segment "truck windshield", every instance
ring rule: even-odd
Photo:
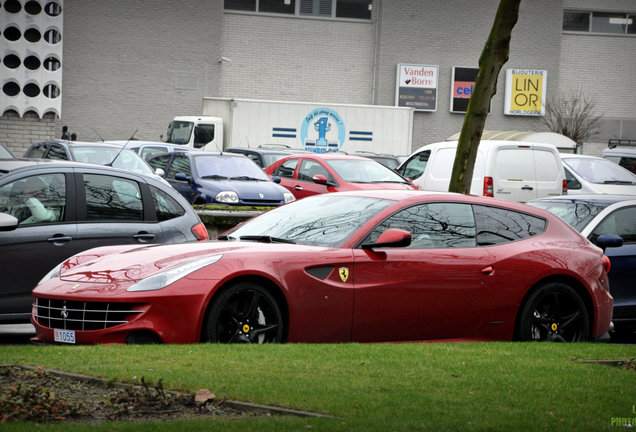
[[[172,121],[168,129],[166,142],[176,144],[187,144],[189,143],[193,128],[194,125],[193,122],[181,121]]]

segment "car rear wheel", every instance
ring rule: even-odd
[[[587,310],[580,296],[568,285],[557,282],[552,282],[539,287],[528,299],[522,309],[520,324],[520,339],[526,341],[582,342],[589,339],[589,320]]]
[[[253,283],[242,282],[231,286],[220,294],[214,301],[206,317],[204,324],[204,335],[203,340],[207,342],[232,343],[281,343],[283,338],[283,321],[281,311],[274,297],[265,288]]]

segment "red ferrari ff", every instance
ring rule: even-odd
[[[250,220],[212,241],[170,245],[100,247],[75,255],[51,271],[33,291],[32,321],[38,333],[32,341],[83,344],[234,342],[249,343],[309,342],[314,343],[442,340],[479,340],[568,341],[607,340],[613,305],[608,282],[609,260],[599,249],[556,216],[544,210],[516,203],[458,194],[392,190],[371,190],[317,195],[279,207]]]
[[[281,178],[280,184],[286,188],[298,199],[318,194],[336,192],[371,189],[403,189],[417,190],[421,188],[378,162],[366,157],[345,155],[336,153],[318,154],[309,153],[289,156],[279,160],[263,169],[269,176]]]

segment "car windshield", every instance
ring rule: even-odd
[[[216,155],[203,155],[194,157],[196,170],[200,178],[215,179],[227,179],[240,181],[245,180],[251,180],[270,181],[269,177],[264,172],[260,167],[247,157],[243,157]]]
[[[125,169],[143,173],[153,173],[153,171],[147,163],[136,153],[132,150],[113,147],[83,146],[71,147],[72,154],[75,161],[104,165],[110,165],[116,168]]]
[[[189,142],[192,131],[194,126],[193,122],[179,121],[172,121],[168,129],[166,142],[176,144],[186,144]]]
[[[540,201],[534,201],[529,203],[530,205],[547,210],[559,217],[575,229],[580,232],[586,227],[595,216],[605,209],[606,205],[596,205],[589,202]]]
[[[599,158],[587,159],[589,158],[564,158],[563,161],[565,163],[579,175],[591,183],[602,184],[636,184],[636,175],[623,168],[617,164],[608,160]]]
[[[355,159],[327,159],[326,162],[344,181],[352,183],[406,183],[407,181],[395,172],[383,165],[373,160]]]
[[[246,236],[266,236],[279,239],[290,240],[298,244],[336,248],[341,246],[350,236],[375,215],[394,202],[390,200],[353,196],[339,196],[331,194],[321,194],[296,201],[272,210],[248,221],[227,234],[229,238],[236,239]]]

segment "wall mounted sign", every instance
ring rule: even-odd
[[[529,116],[543,116],[545,113],[545,101],[547,70],[542,70],[508,69],[506,73],[506,94],[504,114],[508,115]]]
[[[438,66],[409,65],[405,64],[398,64],[397,79],[396,106],[413,108],[417,111],[436,111],[438,79]]]
[[[469,101],[472,94],[476,79],[479,72],[479,68],[453,67],[452,72],[451,90],[452,90],[450,105],[450,112],[465,113],[467,110]]]

